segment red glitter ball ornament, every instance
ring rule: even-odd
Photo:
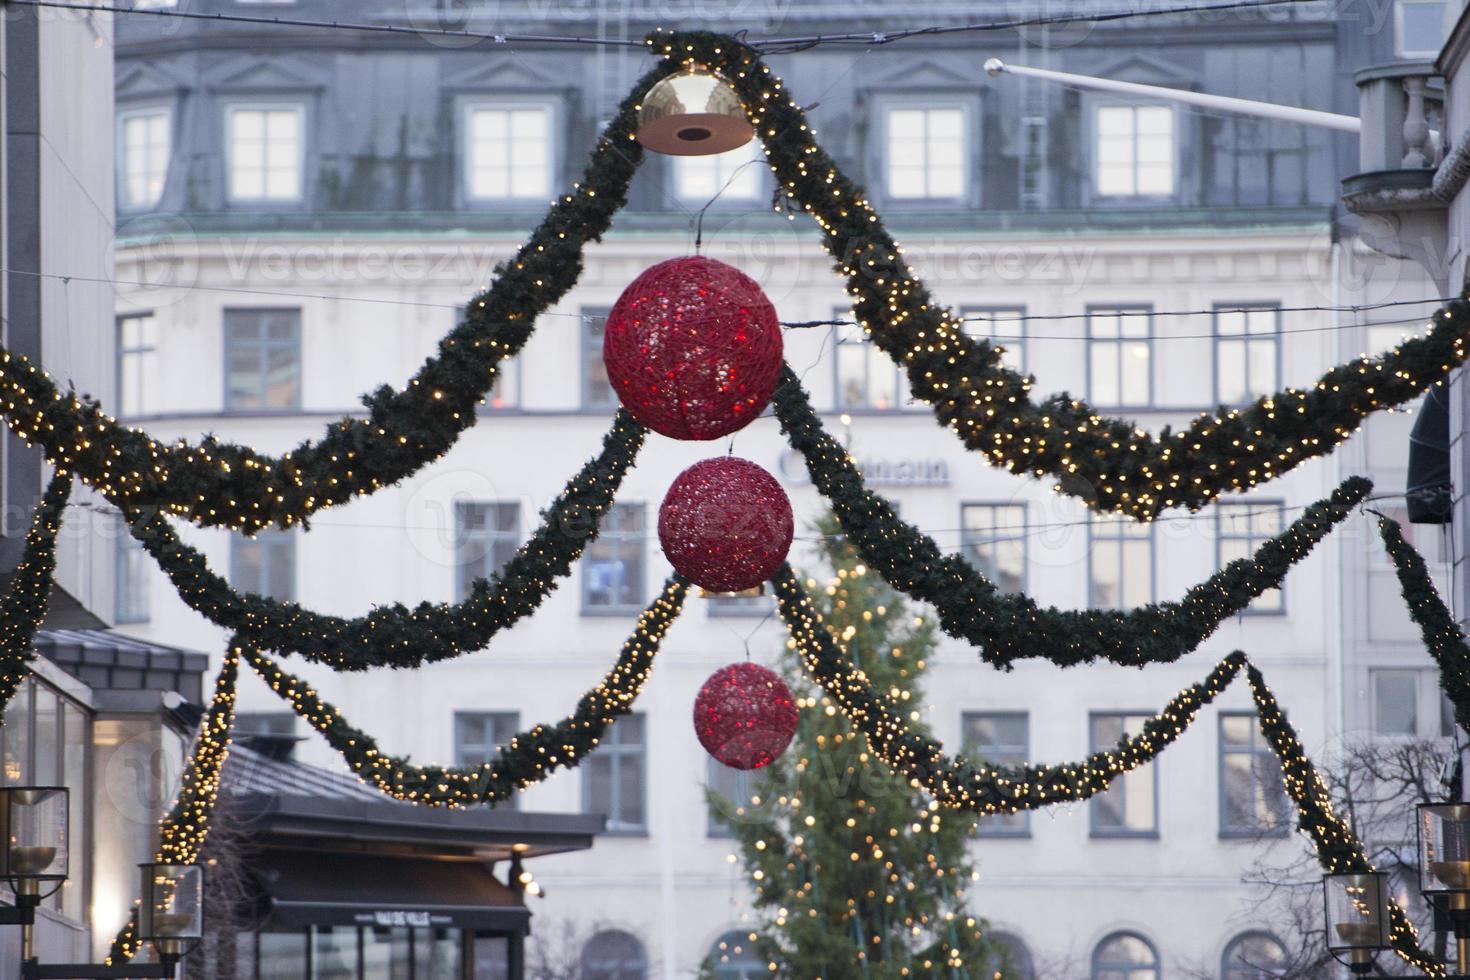
[[[688,468],[675,479],[659,508],[658,533],[663,552],[678,573],[710,592],[737,592],[756,587],[774,575],[785,560],[793,539],[793,513],[788,496],[774,477],[761,467],[743,458],[729,456],[706,459]]]
[[[798,716],[793,695],[781,677],[769,669],[753,663],[745,662],[728,665],[715,673],[703,685],[695,701],[693,720],[699,742],[715,759],[729,767],[742,770],[758,769],[768,764],[785,750],[795,734]]]
[[[697,256],[669,260],[648,268],[625,289],[610,312],[605,327],[603,355],[608,376],[624,407],[644,425],[668,437],[688,440],[710,440],[736,431],[761,414],[775,389],[783,366],[783,343],[776,311],[757,283],[731,265]]]

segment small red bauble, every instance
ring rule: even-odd
[[[793,694],[778,674],[757,664],[744,662],[726,666],[712,675],[701,688],[694,705],[694,726],[701,745],[718,761],[729,767],[742,770],[758,769],[768,764],[785,750],[795,734],[798,718]]]
[[[667,260],[646,270],[625,289],[610,312],[606,323],[603,354],[609,380],[624,406],[637,420],[657,432],[675,439],[710,440],[736,431],[761,414],[775,389],[783,366],[783,343],[776,311],[757,283],[732,266],[703,256]]]
[[[789,498],[775,478],[760,466],[741,458],[731,456],[706,459],[688,468],[674,480],[659,509],[658,534],[664,554],[678,573],[710,592],[738,592],[758,586],[776,573],[786,558],[793,539],[793,515]]]

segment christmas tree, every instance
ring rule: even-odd
[[[797,978],[972,978],[1009,976],[1002,946],[990,939],[985,924],[966,908],[966,891],[975,876],[966,846],[975,829],[974,815],[945,810],[870,754],[865,739],[807,679],[790,644],[780,666],[801,708],[798,731],[788,752],[752,775],[752,799],[733,801],[711,791],[710,802],[737,842],[740,860],[752,880],[758,920],[749,940],[777,976]],[[889,693],[920,730],[921,681],[935,638],[931,620],[914,614],[898,592],[864,567],[831,518],[820,522],[822,558],[834,573],[824,591],[809,581],[827,623],[876,688]],[[705,966],[705,977],[727,978],[718,951]]]

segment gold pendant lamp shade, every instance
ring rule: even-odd
[[[671,155],[711,155],[730,151],[748,143],[755,135],[735,90],[720,76],[703,68],[669,76],[656,83],[644,97],[640,106],[636,138],[648,150]]]

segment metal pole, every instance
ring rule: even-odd
[[[1048,80],[1066,85],[1172,101],[1208,109],[1327,128],[1357,134],[1361,133],[1361,120],[1356,117],[1335,113],[1158,86],[1007,64],[997,57],[985,61],[984,70],[992,77],[1002,73]]]

